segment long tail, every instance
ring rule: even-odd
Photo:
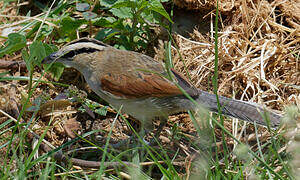
[[[246,121],[253,123],[255,122],[258,124],[267,126],[267,121],[265,120],[269,119],[270,121],[270,126],[272,127],[276,127],[280,125],[281,121],[281,116],[272,112],[268,111],[257,105],[253,103],[246,102],[232,99],[220,96],[219,96],[222,112],[223,114],[237,118]],[[195,100],[200,104],[201,104],[205,107],[214,112],[218,112],[218,108],[217,103],[216,96],[207,92],[203,91],[200,90],[200,94],[198,98]]]

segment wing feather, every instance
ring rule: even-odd
[[[114,75],[110,74],[106,74],[101,78],[101,82],[102,90],[109,92],[109,93],[122,98],[141,98],[150,96],[155,97],[174,96],[183,94],[179,88],[175,84],[168,80],[156,74],[149,74],[139,73],[139,77],[130,77],[123,74]]]
[[[176,84],[170,80],[162,76],[167,74],[162,63],[155,60],[151,57],[134,52],[118,50],[113,48],[105,48],[104,51],[98,52],[98,56],[102,56],[96,59],[102,59],[98,65],[97,77],[100,81],[102,90],[108,94],[114,95],[116,97],[122,99],[128,99],[152,97],[159,97],[183,95],[182,91],[178,88]],[[174,79],[186,92],[192,96],[198,95],[199,91],[190,84],[181,74],[176,71],[172,69],[171,71],[174,75]],[[130,63],[129,63],[123,59],[130,59]]]

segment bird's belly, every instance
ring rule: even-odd
[[[191,109],[191,105],[190,101],[183,96],[177,96],[160,98],[154,97],[143,98],[135,99],[123,99],[117,98],[112,95],[102,92],[104,91],[99,91],[99,84],[94,84],[92,80],[88,78],[89,84],[93,91],[117,110],[121,110],[121,112],[128,114],[140,121],[140,122],[146,126],[152,124],[152,120],[157,117],[161,119],[167,119],[169,115]]]
[[[134,99],[111,99],[106,101],[111,104],[113,106],[118,109],[121,109],[121,111],[130,115],[145,124],[151,123],[153,119],[157,117],[161,119],[167,119],[169,115],[180,112],[190,109],[187,105],[191,102],[184,98],[173,97],[167,98],[160,98],[150,97],[152,98]]]
[[[128,114],[145,124],[146,123],[150,122],[157,117],[162,118],[160,117],[167,118],[171,114],[181,111],[180,105],[176,102],[178,98],[174,97],[166,98],[167,97],[162,98],[150,97],[146,98],[124,99],[116,97],[113,95],[103,91],[99,90],[99,86],[100,88],[102,84],[94,83],[98,81],[94,78],[98,76],[94,75],[90,76],[87,73],[84,77],[93,91],[104,100],[114,107],[117,110],[121,110],[121,112]]]
[[[113,106],[118,109],[119,109],[123,112],[132,116],[143,123],[147,123],[147,122],[152,120],[156,117],[167,116],[169,115],[169,112],[164,110],[164,108],[163,108],[158,105],[154,104],[150,98],[146,98],[148,99],[133,99],[135,100],[127,99],[126,100],[120,99],[109,101],[108,102]]]

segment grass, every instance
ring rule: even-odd
[[[61,93],[60,88],[68,86],[69,81],[64,80],[63,68],[56,66],[47,66],[42,70],[41,60],[57,49],[56,45],[60,45],[75,38],[77,34],[97,31],[96,37],[101,37],[104,42],[115,44],[119,48],[147,52],[147,44],[151,42],[151,24],[156,23],[165,26],[158,16],[170,19],[158,1],[128,1],[111,4],[106,1],[101,1],[100,7],[97,0],[90,6],[89,14],[80,18],[72,18],[73,13],[80,13],[76,4],[62,1],[53,2],[53,8],[47,8],[42,4],[35,5],[40,9],[47,10],[39,16],[40,20],[32,19],[21,24],[23,28],[19,32],[10,35],[0,52],[2,58],[21,54],[28,71],[25,76],[9,75],[5,72],[0,74],[0,80],[7,85],[19,84],[22,98],[22,109],[17,117],[13,117],[6,113],[4,104],[1,108],[0,138],[1,142],[0,151],[3,158],[1,162],[1,179],[54,179],[58,178],[67,179],[71,178],[78,179],[203,179],[295,179],[290,162],[297,155],[292,151],[287,151],[287,140],[283,137],[282,130],[276,130],[269,128],[262,129],[254,125],[247,130],[254,134],[245,134],[238,137],[225,118],[219,115],[215,116],[204,110],[195,113],[189,112],[189,122],[178,119],[179,115],[175,115],[175,121],[169,123],[162,135],[166,142],[160,141],[158,146],[148,146],[123,115],[117,110],[111,111],[105,108],[104,113],[97,114],[95,109],[99,108],[97,104],[87,104],[84,100],[92,96],[82,97],[78,91],[72,94],[70,90],[63,94],[74,101],[71,107],[62,107],[75,110],[79,108],[84,109],[83,105],[95,107],[92,112],[83,113],[72,115],[44,115],[42,105],[44,101],[48,100],[42,93]],[[79,134],[74,131],[77,136],[70,141],[66,132],[61,130],[62,122],[81,115],[85,120],[94,121],[92,113],[100,123],[103,128],[109,129],[106,133],[99,129],[92,130],[87,128]],[[125,127],[121,122],[126,123],[127,130],[137,136],[138,141],[132,146],[122,150],[109,147],[110,140],[122,138],[116,130]],[[213,87],[217,96],[218,84],[219,62],[218,43],[219,35],[215,32],[215,52]],[[171,35],[166,48],[169,66],[173,67],[171,44],[176,42]],[[48,70],[53,73],[53,77],[57,79],[62,78],[59,83],[44,80],[45,74]],[[73,165],[84,164],[82,160],[90,165],[94,163],[94,168],[79,168]],[[98,144],[97,136],[105,136],[104,143]],[[8,93],[7,89],[3,88],[1,97],[6,98]],[[53,107],[52,112],[63,112],[66,110]],[[106,16],[93,17],[99,11]],[[215,24],[215,31],[218,32],[218,15]],[[12,2],[2,2],[7,7],[11,7]],[[254,140],[245,140],[249,135],[254,135]],[[24,79],[27,83],[28,87],[21,83]],[[184,70],[189,70],[184,61]],[[8,23],[19,22],[16,19],[12,20]],[[31,106],[31,113],[25,110]],[[184,92],[187,97],[194,101],[188,94]],[[31,27],[26,32],[24,27]],[[185,126],[192,126],[191,131]],[[52,86],[59,88],[46,89]],[[48,149],[43,146],[49,143]],[[180,49],[176,47],[176,51],[180,53]],[[297,116],[291,115],[290,120]],[[137,28],[135,24],[142,24]]]

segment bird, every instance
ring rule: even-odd
[[[42,64],[49,64],[54,62],[58,62],[64,64],[64,66],[74,68],[80,72],[84,77],[89,86],[98,96],[117,109],[121,109],[122,113],[126,113],[141,122],[142,128],[148,131],[152,131],[154,127],[152,121],[159,118],[160,124],[157,131],[159,133],[167,122],[169,115],[190,110],[197,110],[199,104],[205,108],[213,112],[218,112],[218,105],[216,96],[205,91],[198,89],[191,83],[180,73],[173,69],[167,70],[163,62],[157,61],[146,55],[137,52],[117,49],[98,40],[91,38],[81,38],[70,42],[57,51],[44,58]],[[229,98],[221,96],[219,96],[219,100],[222,114],[260,125],[274,127],[278,127],[281,122],[281,115],[268,110],[257,104]],[[265,119],[269,119],[268,124]],[[189,99],[193,98],[194,102]]]

